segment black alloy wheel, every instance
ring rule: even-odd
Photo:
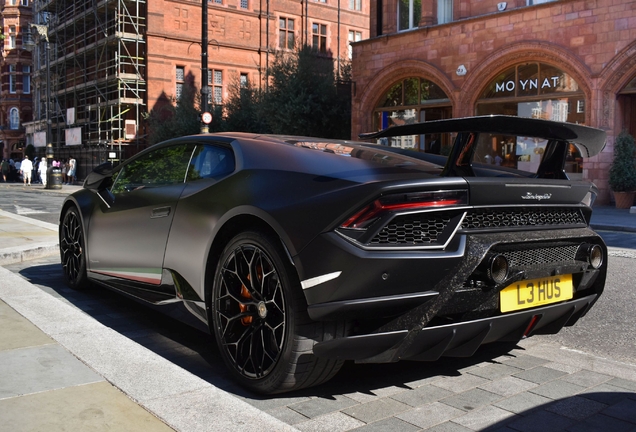
[[[226,247],[221,256],[216,269],[212,294],[212,329],[225,363],[235,377],[240,383],[254,391],[267,394],[283,392],[318,384],[332,377],[340,368],[342,362],[334,360],[320,360],[315,357],[312,350],[314,343],[322,338],[323,323],[310,322],[306,312],[306,304],[295,272],[277,241],[266,235],[256,232],[246,232],[235,237]]]
[[[261,378],[269,374],[279,358],[284,344],[286,327],[285,299],[278,273],[268,255],[258,245],[244,244],[236,248],[226,259],[221,269],[220,288],[216,302],[217,319],[220,325],[220,334],[227,353],[231,358],[237,370],[247,378]]]
[[[76,289],[86,288],[87,282],[86,265],[84,235],[83,230],[82,223],[77,210],[75,207],[69,207],[65,213],[59,231],[59,244],[61,260],[64,276],[69,287]]]

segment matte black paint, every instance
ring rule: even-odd
[[[598,270],[589,270],[584,262],[549,265],[515,274],[512,278],[575,272],[576,290],[573,301],[502,315],[496,308],[500,285],[465,290],[465,285],[492,247],[503,244],[523,246],[535,242],[586,242],[601,245],[606,257],[607,250],[601,239],[586,226],[535,227],[456,232],[447,246],[423,251],[406,246],[396,250],[367,250],[336,231],[343,221],[381,195],[416,191],[469,190],[469,205],[454,210],[460,213],[475,208],[511,207],[525,209],[550,206],[580,209],[589,223],[595,188],[591,183],[568,180],[562,170],[565,157],[559,139],[573,139],[589,156],[601,151],[605,133],[580,126],[512,118],[490,117],[433,122],[390,129],[373,137],[446,131],[522,133],[552,139],[554,151],[543,162],[543,171],[537,178],[508,168],[478,165],[459,158],[466,140],[458,139],[450,158],[361,143],[312,138],[242,134],[199,135],[171,140],[154,148],[188,142],[228,146],[235,154],[236,170],[223,178],[207,179],[113,196],[108,191],[110,168],[104,167],[87,181],[86,188],[71,195],[63,205],[79,207],[87,241],[88,278],[152,305],[196,326],[205,325],[211,279],[221,249],[233,234],[256,227],[274,233],[288,252],[300,281],[341,271],[339,277],[303,290],[310,317],[316,320],[352,320],[350,335],[318,344],[313,352],[328,357],[383,362],[406,358],[429,360],[444,355],[471,355],[480,344],[500,340],[518,340],[534,315],[542,317],[533,332],[556,332],[564,325],[571,325],[589,309],[603,291],[607,263]],[[162,283],[155,285],[96,273],[107,268],[162,268]],[[319,149],[336,144],[353,148],[349,158]],[[528,195],[550,195],[550,201],[527,200]],[[116,177],[119,167],[111,171]]]

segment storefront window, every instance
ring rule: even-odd
[[[540,63],[524,63],[505,70],[486,86],[477,105],[476,114],[481,115],[501,114],[506,115],[585,124],[585,97],[578,84],[570,75],[556,67]],[[524,137],[501,137],[493,138],[492,148],[494,156],[501,158],[505,165],[524,170],[531,171],[539,161],[547,142],[534,140],[530,141]],[[565,169],[570,178],[582,178],[581,157],[576,148],[571,147]]]
[[[539,63],[529,63],[518,65],[508,69],[499,74],[492,82],[488,84],[481,95],[481,99],[494,99],[512,97],[526,97],[564,93],[578,93],[582,94],[576,81],[567,73],[553,66]]]
[[[386,92],[380,100],[381,101],[374,113],[374,126],[377,131],[393,126],[451,118],[451,111],[450,100],[443,90],[436,84],[428,80],[416,77],[410,77],[393,84]],[[415,136],[399,137],[379,140],[381,144],[410,149],[417,151],[432,151],[438,153],[443,150],[440,144],[448,150],[450,143],[450,137],[424,136]]]
[[[636,77],[634,77],[624,88],[620,93],[622,94],[635,93],[636,93]]]

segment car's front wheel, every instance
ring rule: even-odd
[[[245,232],[234,237],[225,248],[217,265],[212,293],[212,329],[218,343],[223,359],[235,378],[245,386],[260,393],[279,393],[319,384],[331,378],[341,367],[342,361],[319,359],[313,353],[314,343],[342,332],[342,325],[336,323],[328,324],[310,321],[306,311],[306,305],[298,279],[281,246],[271,237],[259,232]]]
[[[82,289],[86,287],[88,283],[87,279],[85,249],[84,234],[81,220],[78,211],[75,207],[69,207],[65,212],[59,230],[59,244],[61,260],[64,276],[68,286],[74,289]]]

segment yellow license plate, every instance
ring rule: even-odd
[[[505,288],[500,292],[500,306],[501,312],[507,312],[525,309],[548,304],[555,303],[573,298],[573,290],[572,275],[568,274],[537,279],[527,280],[522,280],[512,284]]]

